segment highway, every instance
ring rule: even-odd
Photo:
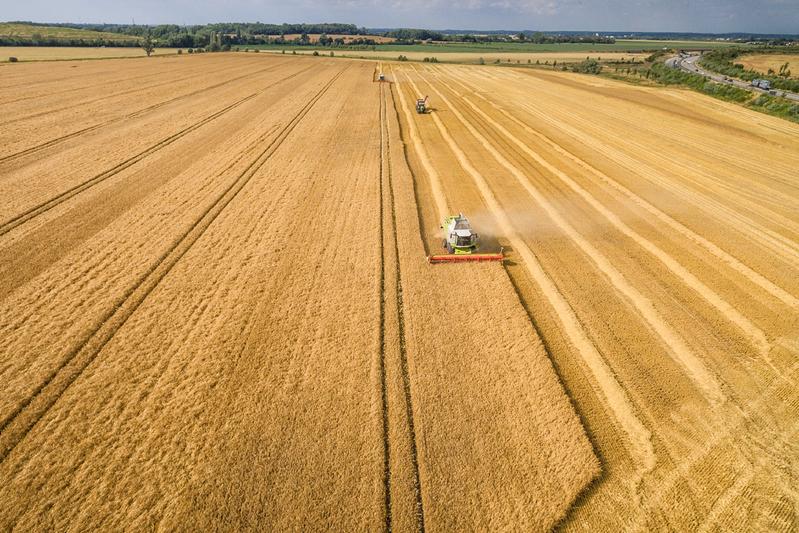
[[[719,83],[729,84],[748,91],[763,94],[770,94],[770,92],[756,87],[745,81],[739,79],[727,77],[704,69],[698,65],[698,60],[702,57],[698,53],[685,56],[678,56],[667,60],[666,65],[671,68],[678,68],[688,72],[700,75]],[[770,91],[776,95],[799,102],[799,94],[778,89]]]

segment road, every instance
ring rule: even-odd
[[[702,56],[698,54],[692,54],[687,56],[677,56],[666,61],[666,65],[671,68],[678,68],[688,72],[700,75],[717,82],[729,84],[748,91],[764,94],[768,94],[770,92],[753,86],[747,82],[742,80],[727,77],[704,69],[698,65],[698,61]],[[775,95],[796,101],[799,101],[799,94],[781,90],[775,90]]]

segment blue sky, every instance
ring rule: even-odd
[[[138,0],[122,2],[95,0],[0,0],[3,5],[0,14],[4,20],[30,20],[42,22],[72,22],[163,23],[192,24],[219,21],[302,22],[349,22],[366,27],[420,27],[438,29],[458,28],[483,29],[598,30],[721,32],[799,33],[799,0],[602,0],[466,0],[458,3],[435,0],[336,0],[332,1],[310,0],[277,1],[273,0]]]

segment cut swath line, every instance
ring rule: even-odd
[[[575,113],[564,107],[558,108],[557,113],[585,125],[580,131],[566,125],[563,120],[553,118],[552,113],[541,111],[528,103],[524,103],[519,106],[541,120],[561,130],[569,131],[571,136],[588,146],[605,155],[627,169],[647,179],[655,185],[662,187],[724,222],[735,226],[736,230],[750,233],[760,245],[769,247],[773,253],[781,255],[784,261],[792,264],[799,260],[799,248],[795,241],[716,200],[712,195],[703,194],[665,178],[662,171],[644,163],[638,158],[623,151],[612,148],[600,140],[608,134],[587,123]],[[642,145],[633,139],[624,139],[626,145],[641,150],[647,150],[651,147]],[[674,162],[653,152],[652,156],[669,163]],[[781,215],[776,215],[784,223],[794,224]],[[585,133],[592,128],[596,131],[592,134]]]
[[[275,82],[231,104],[151,146],[138,154],[107,170],[79,184],[72,187],[50,199],[0,224],[0,236],[4,235],[17,227],[42,214],[54,208],[78,194],[114,176],[173,143],[183,137],[225,114],[233,109],[258,96],[268,89],[297,76],[310,68],[309,67]]]
[[[758,328],[737,310],[692,274],[681,264],[653,243],[636,232],[625,223],[614,213],[599,202],[586,190],[562,171],[551,164],[522,141],[476,106],[467,98],[459,94],[441,79],[437,80],[454,93],[490,125],[513,143],[535,162],[566,184],[597,211],[603,215],[614,227],[664,264],[667,268],[700,296],[713,306],[726,318],[737,326],[750,340],[761,356],[766,355],[771,348],[764,332]]]
[[[722,261],[747,279],[786,304],[792,307],[799,307],[799,300],[789,293],[743,263],[716,245],[674,219],[627,188],[600,170],[578,157],[499,106],[477,92],[473,92],[474,95],[498,110],[501,114],[521,127],[527,132],[544,142],[554,150],[597,177],[604,183],[624,195],[640,207],[674,230],[686,237]],[[461,82],[457,82],[468,90],[474,91],[474,87],[469,87]]]
[[[235,180],[215,199],[169,249],[154,262],[122,296],[117,304],[100,320],[99,325],[78,344],[36,390],[0,423],[0,462],[4,461],[12,451],[89,365],[164,278],[267,161],[310,110],[347,68],[340,71],[313,96]]]
[[[714,376],[674,329],[666,323],[651,301],[636,289],[612,264],[609,259],[595,247],[566,220],[538,189],[534,187],[521,170],[500,154],[488,140],[473,127],[470,123],[432,83],[431,89],[436,92],[452,113],[497,161],[507,170],[546,213],[562,232],[566,234],[609,280],[614,287],[638,313],[668,348],[674,357],[711,403],[723,402],[724,398],[719,384]],[[473,167],[452,137],[446,132],[447,140],[464,168],[474,177],[483,180],[482,175]],[[447,127],[434,115],[436,124],[443,135]]]
[[[687,189],[665,178],[662,172],[621,151],[603,144],[592,136],[576,130],[566,125],[561,121],[555,123],[551,117],[529,105],[524,104],[520,106],[540,119],[568,132],[587,146],[591,146],[630,171],[669,191],[701,209],[706,213],[725,222],[739,231],[748,233],[759,243],[770,248],[773,253],[782,256],[783,260],[792,264],[799,259],[799,250],[795,242],[739,213],[733,209],[709,197]]]
[[[534,254],[517,233],[482,176],[474,169],[435,115],[432,115],[441,133],[452,149],[461,164],[472,176],[486,204],[493,214],[504,234],[518,254],[522,257],[524,266],[539,287],[556,314],[569,340],[593,375],[599,388],[615,418],[629,438],[629,450],[633,459],[639,466],[639,477],[655,467],[655,456],[650,434],[638,417],[624,390],[616,379],[612,371],[588,336],[574,311],[545,272]]]

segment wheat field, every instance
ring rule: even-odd
[[[0,47],[0,62],[7,62],[10,57],[15,57],[19,61],[44,61],[67,60],[124,58],[144,58],[146,54],[143,49],[134,47],[28,47]],[[152,55],[172,55],[177,53],[177,49],[169,48],[157,48]]]
[[[261,54],[206,54],[152,59],[17,64],[4,67],[0,87],[0,420],[0,525],[3,530],[84,529],[494,531],[744,530],[793,531],[799,521],[799,416],[799,180],[799,126],[693,93],[632,86],[575,74],[470,66],[397,64]],[[505,249],[506,262],[430,266],[425,257],[441,248],[440,219],[455,212],[466,213],[481,234],[485,251]],[[414,99],[429,94],[432,113],[415,114]],[[389,83],[374,83],[376,70],[386,73]]]
[[[788,68],[792,73],[791,77],[795,78],[799,78],[799,55],[795,54],[748,54],[737,58],[736,62],[742,64],[745,68],[750,69],[766,74],[770,69],[777,73],[784,64],[788,62]]]

